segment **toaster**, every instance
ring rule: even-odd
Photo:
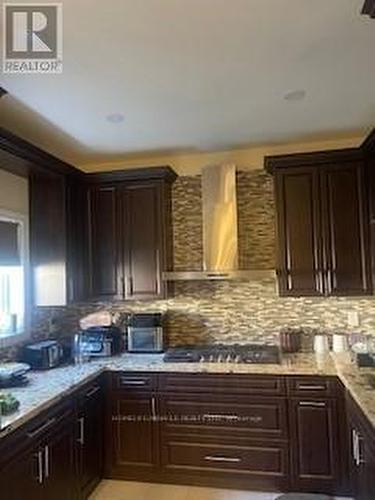
[[[52,368],[60,365],[63,359],[63,350],[60,344],[55,340],[47,340],[28,345],[23,348],[23,361],[28,364],[34,369],[44,370]]]

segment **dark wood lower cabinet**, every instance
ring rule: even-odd
[[[77,458],[77,466],[80,490],[82,498],[87,498],[99,483],[103,475],[103,461],[104,445],[103,441],[104,427],[104,393],[101,381],[100,379],[88,385],[79,393],[77,400],[77,436],[76,440]]]
[[[2,500],[86,500],[102,477],[118,479],[212,486],[252,490],[317,492],[343,495],[350,492],[346,483],[348,458],[344,389],[335,377],[237,375],[129,373],[116,372],[89,383],[72,396],[0,441],[0,488]],[[352,409],[350,435],[355,432],[351,475],[358,500],[371,500],[374,489],[375,444],[369,429]]]
[[[349,397],[347,401],[348,419],[348,430],[350,445],[350,468],[351,482],[353,486],[353,495],[356,500],[373,500],[375,496],[375,433],[373,428],[355,402]]]

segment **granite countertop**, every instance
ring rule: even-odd
[[[7,435],[15,429],[65,397],[106,370],[119,371],[172,372],[199,373],[238,373],[282,375],[322,375],[327,376],[338,375],[375,428],[375,390],[368,385],[367,375],[375,373],[375,369],[359,369],[350,360],[348,354],[340,355],[335,354],[319,356],[312,354],[305,354],[285,355],[280,365],[267,365],[220,363],[164,363],[162,354],[145,355],[139,354],[123,354],[123,355],[108,359],[95,360],[85,364],[60,367],[44,372],[33,371],[28,374],[30,381],[28,386],[21,388],[13,388],[1,392],[11,392],[20,402],[20,409],[11,415],[2,417],[0,424],[0,437]]]

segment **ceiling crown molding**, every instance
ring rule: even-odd
[[[363,6],[362,10],[362,14],[367,15],[374,19],[375,19],[375,0],[365,0],[364,6]]]

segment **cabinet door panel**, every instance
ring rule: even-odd
[[[30,243],[34,302],[36,306],[61,306],[66,305],[67,301],[66,278],[67,280],[66,269],[67,258],[66,243],[66,192],[65,177],[57,175],[34,173],[30,179]]]
[[[126,280],[126,298],[131,299],[153,298],[162,296],[162,284],[161,280],[162,238],[160,186],[153,183],[144,183],[126,186],[124,191],[125,201],[125,258]]]
[[[119,263],[119,249],[120,237],[117,204],[117,189],[114,187],[96,187],[90,189],[90,249],[91,293],[94,296],[99,296],[110,298],[119,296],[121,292],[121,266]]]
[[[328,400],[318,399],[310,400],[292,399],[290,404],[292,460],[293,465],[292,480],[293,488],[300,491],[334,492],[339,478],[339,435],[337,411],[337,404],[335,400]]]
[[[94,383],[88,387],[82,394],[79,400],[78,430],[78,465],[80,486],[85,498],[90,494],[101,479],[103,467],[103,430],[104,422],[103,407],[104,401],[102,389],[99,383]]]
[[[114,469],[121,470],[126,474],[136,470],[149,470],[155,467],[158,461],[157,455],[156,426],[152,419],[154,411],[154,399],[146,394],[133,397],[118,394],[114,395],[112,414],[113,418],[112,426],[113,442],[113,464]]]
[[[0,478],[1,496],[2,500],[19,500],[23,499],[34,500],[44,500],[43,469],[43,457],[41,449],[36,449],[24,451],[19,456],[0,471]]]
[[[349,164],[345,166],[339,166],[325,167],[322,175],[323,183],[323,192],[324,236],[326,253],[327,279],[327,292],[336,295],[357,295],[371,292],[370,285],[370,269],[367,227],[368,217],[364,203],[362,166],[358,164]]]
[[[278,216],[278,257],[279,287],[280,295],[298,296],[302,295],[319,295],[323,294],[321,250],[321,238],[319,180],[317,171],[313,168],[297,168],[285,169],[285,171],[276,172],[276,193]]]
[[[57,500],[77,499],[78,494],[77,489],[75,471],[74,444],[74,424],[72,418],[63,425],[55,430],[53,434],[48,440],[44,448],[45,472],[45,479],[44,483],[45,495],[46,500],[52,499]]]

